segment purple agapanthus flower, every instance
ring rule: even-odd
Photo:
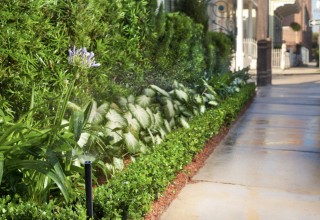
[[[70,48],[69,51],[69,55],[68,59],[69,63],[75,66],[77,66],[81,68],[85,68],[96,67],[100,66],[100,63],[96,63],[94,57],[94,53],[92,52],[88,52],[85,47],[78,49],[74,46],[72,50]]]

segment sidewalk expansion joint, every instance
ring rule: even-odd
[[[245,187],[249,187],[248,185],[236,183],[226,182],[211,181],[205,180],[193,180],[193,179],[188,182],[188,183],[192,184],[201,183],[209,183],[220,184],[229,185],[240,186]]]

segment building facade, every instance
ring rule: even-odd
[[[309,20],[312,17],[311,12],[311,0],[207,0],[208,28],[209,31],[221,32],[236,35],[235,69],[240,69],[248,65],[255,66],[256,60],[256,40],[265,39],[271,39],[273,48],[281,48],[284,41],[289,49],[297,44],[311,50],[312,29],[308,26]],[[159,5],[163,2],[165,11],[170,11],[175,10],[176,0],[158,0]],[[301,27],[301,31],[295,32],[288,26],[293,22],[298,23]]]

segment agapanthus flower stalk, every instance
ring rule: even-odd
[[[85,47],[78,49],[74,46],[72,50],[70,48],[69,51],[69,55],[68,60],[71,65],[76,66],[80,68],[87,68],[96,67],[100,66],[100,63],[96,63],[94,57],[94,53],[92,52],[88,52]]]

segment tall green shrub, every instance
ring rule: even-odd
[[[81,0],[53,1],[36,0],[28,2],[3,0],[0,10],[0,24],[2,28],[0,35],[0,77],[1,94],[13,105],[16,116],[27,111],[32,87],[34,87],[36,95],[36,102],[44,115],[50,115],[62,89],[65,81],[70,78],[66,70],[67,63],[64,57],[68,48],[74,45],[79,47],[84,46],[95,51],[101,58],[102,65],[101,70],[94,74],[89,73],[88,81],[77,87],[79,96],[83,95],[83,87],[89,87],[92,94],[85,94],[88,100],[92,96],[100,100],[102,95],[112,97],[113,93],[125,92],[127,84],[133,84],[141,80],[144,68],[148,62],[143,55],[142,45],[148,30],[149,20],[149,13],[146,9],[148,3],[146,0],[138,1],[127,0],[123,1]]]
[[[193,84],[200,82],[202,73],[203,73],[205,68],[204,55],[204,49],[202,43],[203,37],[202,30],[202,26],[193,22],[192,19],[180,13],[173,13],[163,14],[159,12],[154,30],[156,37],[154,40],[155,43],[152,49],[151,58],[151,62],[153,67],[146,77],[146,81],[149,83],[155,84],[166,87],[174,80],[177,80],[182,83]]]

